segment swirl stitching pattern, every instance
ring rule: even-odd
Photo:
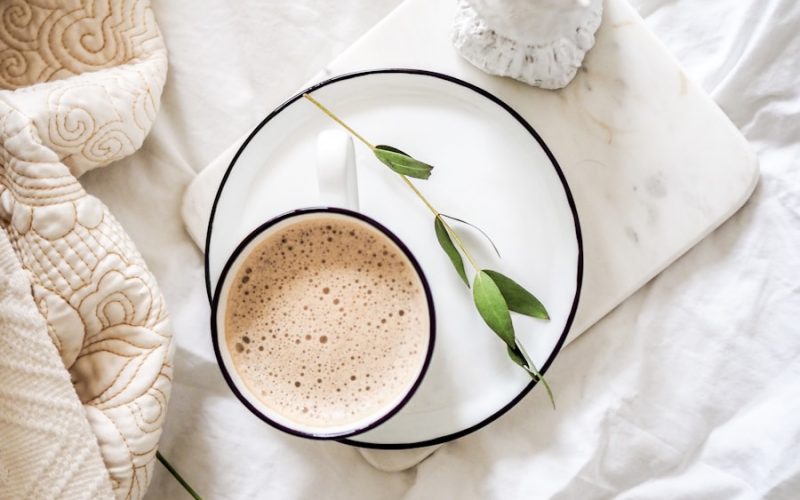
[[[173,346],[167,311],[156,281],[128,236],[102,202],[85,192],[76,178],[81,174],[127,156],[140,147],[155,118],[167,70],[166,50],[147,0],[5,0],[0,6],[0,227],[7,232],[19,260],[31,277],[33,299],[47,322],[48,331],[70,375],[96,437],[117,499],[141,499],[150,479],[171,388]]]

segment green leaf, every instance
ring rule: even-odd
[[[438,216],[435,219],[435,231],[438,242],[451,261],[457,272],[468,288],[469,288],[469,282],[467,278],[465,269],[462,257],[453,243],[449,234],[445,226]]]
[[[392,146],[386,145],[379,145],[374,147],[377,149],[380,149],[397,153],[406,156],[410,157],[412,156],[399,149]]]
[[[521,353],[518,349],[507,346],[507,351],[509,358],[513,361],[518,365],[526,369],[527,372],[527,365],[525,360]]]
[[[508,347],[507,351],[510,358],[516,363],[525,369],[534,380],[541,381],[547,393],[553,409],[555,409],[555,402],[552,390],[544,377],[538,370],[520,343],[518,341],[514,348]]]
[[[462,219],[457,218],[446,214],[440,214],[440,216],[445,218],[465,224],[475,229],[482,234],[485,238],[491,245],[498,257],[501,257],[500,253],[497,247],[487,233],[480,228],[476,225]]]
[[[548,314],[545,308],[537,298],[516,282],[504,275],[498,272],[490,270],[485,270],[499,288],[508,307],[512,311],[539,319],[550,319]]]
[[[425,163],[419,161],[407,154],[393,147],[385,145],[378,145],[372,150],[376,157],[396,173],[410,177],[422,179],[429,179],[433,167]]]
[[[493,280],[485,271],[482,270],[477,273],[473,282],[473,296],[474,302],[479,313],[489,327],[510,347],[515,347],[515,337],[514,330],[509,310],[500,290]]]

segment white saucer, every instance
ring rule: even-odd
[[[547,322],[513,314],[516,332],[536,365],[544,372],[555,357],[567,335],[577,308],[583,268],[580,228],[572,196],[558,164],[538,135],[517,113],[489,93],[452,77],[420,70],[376,70],[340,76],[317,85],[308,90],[372,143],[392,145],[436,167],[428,181],[413,181],[440,211],[477,224],[493,238],[503,258],[494,255],[489,244],[470,228],[454,225],[483,267],[497,270],[519,281],[542,301],[552,318]],[[489,423],[515,405],[533,386],[530,377],[508,359],[504,345],[484,324],[471,302],[471,296],[436,241],[432,216],[396,175],[356,143],[360,210],[384,224],[402,239],[419,261],[433,292],[437,322],[437,337],[432,362],[424,381],[409,403],[397,414],[379,427],[343,442],[368,447],[395,449],[432,445],[460,437]],[[298,94],[270,114],[252,133],[232,161],[219,188],[211,216],[206,244],[206,279],[210,295],[229,255],[245,235],[268,219],[291,209],[319,205],[315,169],[315,142],[320,131],[337,125]]]

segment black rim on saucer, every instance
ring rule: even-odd
[[[256,126],[237,151],[225,172],[216,193],[209,219],[205,243],[204,259],[206,290],[213,309],[214,297],[212,293],[208,256],[217,206],[227,181],[238,159],[255,135],[268,123],[303,95],[335,83],[376,74],[400,74],[424,76],[448,82],[471,90],[499,106],[515,119],[535,140],[545,153],[561,182],[568,205],[572,214],[578,251],[575,295],[562,334],[545,362],[540,369],[540,373],[545,374],[564,344],[577,312],[582,285],[583,269],[583,249],[582,234],[575,202],[563,171],[551,151],[533,127],[518,113],[506,103],[486,90],[458,78],[441,73],[426,70],[402,68],[390,68],[353,72],[334,77],[316,84],[298,93],[273,110],[269,115]],[[462,437],[478,430],[494,421],[507,412],[532,390],[536,383],[533,379],[514,399],[476,424],[460,431],[428,440],[405,443],[373,443],[344,438],[338,441],[346,444],[365,448],[382,449],[408,449],[442,444]]]
[[[271,426],[293,435],[305,438],[323,440],[341,439],[365,432],[378,426],[393,416],[405,406],[419,387],[429,367],[433,353],[436,329],[434,303],[427,279],[419,263],[404,243],[390,230],[375,220],[363,214],[346,209],[329,207],[314,207],[294,210],[274,217],[250,232],[239,244],[228,259],[220,275],[211,305],[211,330],[213,346],[218,365],[228,385],[236,396],[252,413]],[[302,432],[282,425],[265,415],[253,405],[234,382],[223,359],[220,346],[220,340],[217,328],[217,314],[221,292],[232,266],[251,242],[269,228],[280,222],[308,214],[338,214],[357,219],[378,230],[393,242],[403,253],[412,265],[422,284],[428,309],[429,328],[428,345],[421,369],[414,382],[398,404],[378,419],[366,425],[349,431],[332,434],[319,434]]]

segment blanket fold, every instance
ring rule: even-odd
[[[75,177],[124,157],[138,149],[151,127],[157,111],[167,68],[166,51],[148,1],[109,1],[73,0],[55,3],[17,0],[0,4],[0,154],[0,229],[8,290],[0,304],[0,404],[4,426],[0,428],[0,460],[8,461],[10,489],[0,482],[1,498],[142,498],[149,483],[171,387],[173,346],[167,312],[157,283],[130,239],[100,200],[86,193]],[[39,318],[26,309],[24,322],[16,308],[24,302],[35,307]],[[40,397],[58,389],[60,395],[47,406]],[[46,363],[46,368],[30,369],[19,361]],[[62,383],[70,382],[71,401]]]

